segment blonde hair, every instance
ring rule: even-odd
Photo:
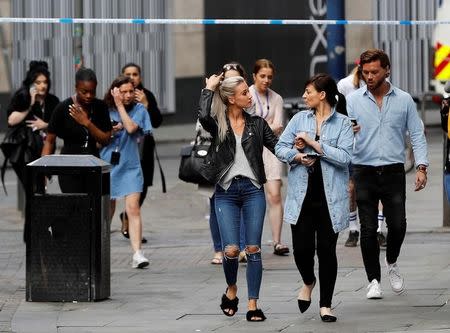
[[[361,75],[361,71],[359,66],[357,66],[352,70],[351,74],[353,74],[353,78],[352,83],[354,87],[354,88],[358,89],[360,87]]]
[[[245,82],[244,78],[240,76],[235,76],[223,80],[214,93],[211,109],[211,116],[216,119],[218,126],[218,130],[219,142],[224,142],[228,128],[226,117],[226,112],[229,102],[229,98],[235,94],[235,88],[241,83]]]

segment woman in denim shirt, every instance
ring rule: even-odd
[[[314,271],[315,240],[317,235],[317,253],[319,261],[320,301],[320,316],[324,322],[333,322],[337,319],[331,312],[331,304],[337,273],[336,244],[339,232],[348,227],[349,208],[348,203],[348,186],[349,176],[348,165],[351,160],[353,141],[353,132],[351,123],[346,114],[344,96],[338,93],[335,81],[328,74],[317,74],[306,82],[303,97],[310,110],[297,113],[288,124],[275,148],[276,156],[281,160],[289,163],[288,186],[284,214],[284,221],[291,224],[295,262],[304,282],[298,296],[298,305],[302,314],[311,304],[311,294],[316,282]]]

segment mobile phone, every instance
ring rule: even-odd
[[[357,124],[357,120],[354,118],[350,118],[350,122],[351,121],[353,126],[356,126]]]
[[[111,165],[115,165],[119,164],[120,160],[120,152],[118,151],[113,151],[111,154],[111,158],[110,163]]]
[[[36,87],[35,84],[31,84],[29,90],[30,94],[34,93],[36,91]]]
[[[308,153],[307,152],[306,157],[311,158],[319,158],[323,156],[323,154],[313,153]]]

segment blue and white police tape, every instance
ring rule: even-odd
[[[442,20],[321,20],[269,19],[146,19],[140,18],[132,19],[110,18],[28,18],[0,17],[0,23],[39,23],[62,24],[142,24],[165,25],[314,25],[402,25],[406,26],[411,25],[431,25],[450,24],[450,19]]]

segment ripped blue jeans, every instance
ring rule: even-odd
[[[261,242],[266,206],[265,196],[263,186],[257,188],[249,179],[244,177],[244,178],[233,179],[232,183],[226,192],[220,185],[216,185],[215,202],[216,214],[221,235],[224,254],[223,266],[226,280],[228,286],[236,284],[237,279],[239,246],[241,222],[241,216],[242,216],[245,233],[247,261],[247,270],[246,274],[249,299],[258,299],[262,276],[261,247]],[[250,253],[247,248],[256,246],[259,249],[254,253]],[[231,252],[234,252],[235,256],[226,255]]]

